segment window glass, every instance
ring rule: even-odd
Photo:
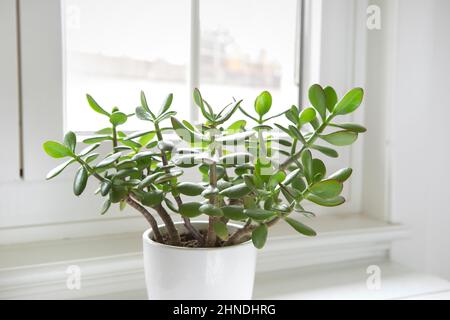
[[[239,100],[244,98],[243,107],[252,112],[255,98],[261,91],[266,90],[271,92],[273,99],[273,105],[272,112],[280,112],[287,109],[293,104],[297,105],[299,92],[295,79],[295,75],[297,19],[297,0],[283,0],[282,5],[279,1],[269,0],[248,0],[244,1],[234,0],[202,0],[200,4],[200,23],[201,33],[200,56],[200,85],[203,96],[210,104],[217,108],[222,107],[232,101],[232,96]],[[236,114],[235,118],[242,117],[242,114]]]
[[[183,113],[183,117],[189,117],[188,96],[186,81],[186,72],[189,49],[189,1],[181,0],[114,0],[65,0],[64,7],[65,42],[66,110],[66,129],[78,131],[92,131],[98,129],[103,123],[108,124],[107,119],[92,112],[86,102],[85,93],[91,94],[99,104],[108,110],[117,105],[124,112],[132,113],[139,104],[139,93],[141,89],[145,91],[150,105],[158,109],[168,93],[174,93],[174,109]],[[135,119],[126,125],[125,129],[132,130],[142,129],[146,124]]]

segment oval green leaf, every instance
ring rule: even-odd
[[[252,233],[252,241],[254,246],[258,249],[259,249],[263,248],[266,242],[268,234],[268,229],[266,225],[264,224],[260,224]]]
[[[197,196],[201,194],[205,189],[203,186],[197,183],[187,182],[182,182],[177,185],[177,190],[182,194],[190,196]]]
[[[320,138],[335,146],[346,146],[351,144],[357,140],[358,134],[354,132],[345,130],[344,131],[340,131],[332,133],[325,135],[321,135]]]
[[[313,84],[310,88],[308,93],[309,99],[315,110],[318,112],[322,119],[325,119],[326,115],[326,98],[325,93],[322,87],[318,84]]]
[[[247,217],[244,213],[244,208],[236,205],[232,205],[228,206],[225,206],[221,208],[224,216],[229,219],[234,220],[240,221],[246,219]]]
[[[316,195],[323,199],[328,199],[337,197],[342,191],[343,187],[342,183],[336,180],[325,180],[313,184],[313,185],[309,187],[309,191],[315,195]]]
[[[81,195],[83,191],[84,191],[87,184],[88,177],[88,173],[86,169],[84,167],[80,167],[78,171],[77,171],[74,179],[73,190],[75,195],[77,196]]]
[[[343,99],[336,104],[333,110],[333,113],[337,115],[344,115],[352,112],[356,110],[360,105],[363,99],[364,93],[363,89],[361,88],[355,88],[351,90],[343,97]]]
[[[267,91],[263,91],[256,99],[254,104],[255,110],[260,117],[260,118],[269,111],[272,105],[272,98],[271,94]]]
[[[202,204],[204,205],[200,206],[199,210],[202,214],[206,214],[206,215],[218,217],[223,216],[223,211],[219,208],[218,208],[211,204]]]
[[[220,192],[219,195],[227,197],[231,199],[237,199],[242,197],[246,195],[251,191],[249,187],[244,183],[241,183],[225,189]]]
[[[70,156],[73,156],[73,152],[67,147],[66,146],[55,141],[46,141],[43,145],[44,151],[50,156],[54,158],[62,158]]]
[[[285,220],[288,224],[298,232],[306,236],[315,236],[317,235],[315,231],[311,228],[298,221],[293,219],[289,217],[286,217]]]
[[[188,202],[182,204],[179,209],[179,213],[184,216],[189,218],[193,218],[198,216],[202,213],[199,210],[202,204],[198,202]]]

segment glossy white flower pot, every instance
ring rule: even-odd
[[[179,247],[161,244],[152,240],[152,232],[150,228],[143,235],[143,251],[147,292],[149,299],[194,299],[198,300],[215,299],[251,299],[253,290],[256,259],[256,250],[250,240],[239,245],[215,248],[193,248]],[[200,230],[207,228],[207,222],[193,222],[194,226]],[[185,230],[183,223],[177,223],[176,227],[182,234]],[[228,224],[230,232],[234,232],[238,225]],[[164,227],[160,227],[160,231],[164,232]]]

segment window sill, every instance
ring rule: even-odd
[[[0,298],[57,298],[61,299],[82,298],[139,290],[143,290],[144,280],[141,252],[141,233],[126,233],[117,235],[11,245],[0,246]],[[405,237],[408,231],[404,226],[390,224],[371,219],[362,215],[328,215],[312,219],[310,225],[318,231],[319,235],[314,238],[301,237],[285,224],[281,223],[274,227],[265,249],[259,252],[257,268],[257,279],[260,275],[285,269],[306,268],[313,266],[341,263],[366,259],[379,260],[387,257],[393,241]],[[79,265],[82,271],[82,290],[67,290],[66,285],[66,268],[71,265]]]

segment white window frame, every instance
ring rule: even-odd
[[[63,116],[64,64],[61,2],[57,0],[9,0],[14,3],[19,2],[18,13],[20,20],[14,37],[8,37],[9,41],[19,40],[18,48],[20,56],[17,69],[20,73],[17,88],[11,92],[14,107],[8,113],[12,123],[18,123],[19,116],[13,114],[21,111],[23,124],[21,136],[9,133],[19,130],[13,126],[7,133],[13,137],[9,145],[19,155],[6,163],[13,173],[23,168],[23,177],[12,175],[16,182],[8,184],[0,183],[4,197],[0,204],[2,219],[0,226],[0,243],[21,242],[143,230],[146,226],[140,216],[131,212],[119,213],[115,209],[104,218],[97,215],[101,200],[92,195],[84,195],[82,200],[72,195],[72,177],[70,173],[54,181],[43,181],[46,173],[58,163],[47,157],[42,150],[43,140],[63,138]],[[364,27],[348,24],[342,25],[342,21],[356,21],[356,17],[365,16],[365,1],[347,0],[343,2],[330,0],[303,0],[305,12],[320,9],[323,23],[315,26],[308,19],[302,20],[303,34],[308,34],[308,28],[319,28],[323,39],[314,47],[308,46],[309,37],[304,37],[302,65],[306,67],[301,71],[303,82],[302,91],[304,97],[306,89],[313,81],[336,86],[340,95],[355,85],[363,86],[365,46]],[[334,209],[333,213],[361,213],[362,160],[363,144],[362,140],[346,152],[342,151],[344,161],[337,164],[354,167],[354,174],[346,189],[348,201],[345,205]],[[191,32],[190,68],[198,70],[199,32],[199,0],[191,0],[191,29],[198,32]],[[319,48],[321,71],[314,73],[312,64]],[[198,85],[198,73],[190,72],[189,84],[192,88]],[[363,124],[364,115],[362,107],[352,119]],[[332,50],[325,46],[333,41],[338,43]],[[326,6],[319,5],[326,2]]]

